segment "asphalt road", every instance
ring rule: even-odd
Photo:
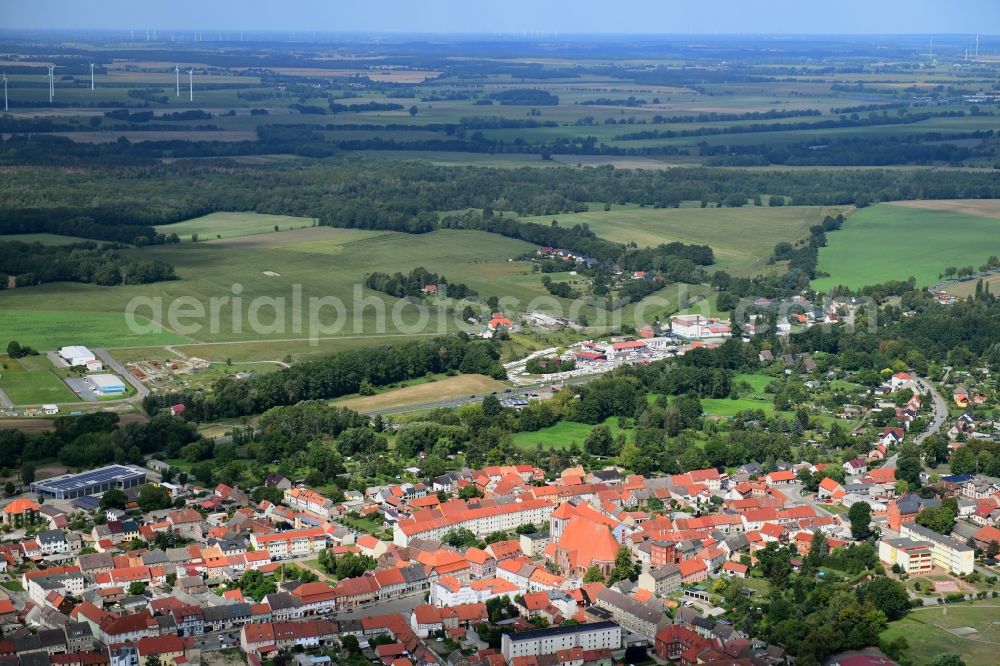
[[[930,394],[932,399],[932,418],[927,430],[915,437],[913,441],[917,444],[922,443],[927,437],[938,432],[941,427],[946,423],[948,416],[948,410],[947,403],[930,382],[923,378],[917,378],[917,384],[919,389]],[[898,453],[894,453],[883,462],[882,467],[889,468],[897,467]]]
[[[4,392],[0,389],[0,409],[14,409],[14,404]]]
[[[99,357],[105,364],[119,374],[132,386],[136,389],[139,398],[143,398],[150,394],[150,390],[125,368],[125,366],[111,356],[107,349],[94,349],[95,355]]]
[[[426,603],[424,599],[425,593],[421,592],[403,598],[374,602],[360,607],[354,608],[352,612],[339,612],[328,617],[337,620],[348,620],[353,619],[358,620],[367,616],[400,613],[409,614],[416,606]]]
[[[930,424],[927,430],[916,437],[915,441],[918,445],[931,435],[937,433],[940,428],[944,425],[948,417],[948,408],[945,400],[929,381],[922,378],[917,378],[917,384],[920,390],[931,394],[932,400],[933,416]]]

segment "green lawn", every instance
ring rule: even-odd
[[[994,666],[997,662],[997,645],[1000,641],[1000,620],[1000,602],[991,599],[972,604],[948,605],[946,615],[943,608],[935,607],[914,610],[901,620],[891,623],[881,636],[882,641],[890,641],[900,636],[904,636],[909,646],[903,653],[917,665],[931,664],[936,656],[943,653],[959,654],[968,666]],[[961,637],[947,630],[970,626],[980,632],[969,637]]]
[[[18,372],[2,371],[0,375],[0,387],[16,405],[34,405],[46,403],[56,403],[75,402],[79,400],[75,394],[54,374],[48,371],[22,371]]]
[[[594,426],[589,424],[570,421],[561,421],[553,425],[534,432],[520,432],[515,434],[514,439],[515,445],[525,448],[533,448],[538,442],[545,448],[567,449],[574,440],[581,449],[585,439]],[[609,427],[613,437],[622,432],[629,432],[629,429],[623,430],[618,426],[618,417],[610,417],[602,423]]]
[[[281,215],[272,215],[247,212],[218,212],[178,223],[158,226],[156,231],[167,234],[176,233],[183,242],[190,241],[192,234],[197,234],[200,242],[221,237],[228,238],[267,233],[273,233],[276,225],[281,231],[313,226],[314,219]]]
[[[1000,220],[947,211],[917,209],[889,204],[879,204],[859,211],[849,217],[841,229],[827,234],[828,245],[820,250],[818,271],[830,275],[813,281],[813,288],[826,291],[840,284],[855,288],[896,279],[901,281],[914,276],[918,285],[934,284],[946,267],[972,266],[975,270],[991,255],[1000,254]]]
[[[775,379],[767,375],[752,373],[742,373],[734,376],[732,382],[734,385],[741,382],[745,382],[749,384],[755,393],[763,394],[766,388]]]
[[[718,264],[710,269],[720,268],[739,273],[755,273],[766,269],[766,261],[777,243],[783,241],[793,242],[807,237],[810,226],[820,223],[825,215],[843,210],[816,206],[762,207],[748,206],[740,208],[670,208],[662,209],[631,207],[593,210],[583,213],[556,215],[525,219],[547,225],[556,218],[562,227],[585,223],[600,237],[622,243],[634,242],[641,246],[650,246],[677,241],[712,246]]]
[[[14,580],[9,581],[4,581],[0,583],[3,587],[11,591],[19,592],[23,592],[25,590],[19,582]]]
[[[774,407],[772,402],[768,400],[762,400],[751,398],[742,398],[734,400],[729,398],[723,398],[719,399],[702,399],[701,402],[704,413],[711,416],[728,417],[733,417],[739,412],[752,409],[761,409],[769,416],[774,415]]]

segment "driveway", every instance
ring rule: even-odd
[[[60,356],[54,351],[45,352],[47,357],[54,367],[58,369],[64,369],[70,367],[68,363]]]

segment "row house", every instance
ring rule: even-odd
[[[312,620],[299,622],[271,622],[245,625],[241,630],[240,644],[243,652],[269,656],[275,654],[282,648],[314,648],[332,644],[338,634],[337,623],[325,620]]]
[[[527,500],[522,502],[468,509],[447,515],[435,516],[436,511],[417,512],[413,517],[400,521],[394,525],[394,543],[400,546],[407,546],[410,540],[416,537],[438,539],[443,537],[450,531],[457,529],[467,529],[480,536],[496,532],[511,531],[525,523],[538,524],[547,522],[554,508],[550,502],[543,500]],[[430,518],[418,520],[423,513],[431,514]]]
[[[663,566],[652,568],[640,574],[637,582],[638,588],[649,591],[658,596],[664,596],[672,591],[680,588],[681,584],[681,571],[679,565],[675,564],[668,564]]]
[[[81,596],[85,588],[85,578],[77,567],[54,567],[44,570],[36,570],[23,574],[21,582],[29,597],[37,605],[42,606],[46,605],[46,599],[50,593],[55,592],[63,596]]]
[[[664,612],[662,603],[656,602],[647,605],[612,588],[607,588],[600,591],[597,597],[595,605],[610,612],[613,620],[623,628],[652,641],[659,630],[670,623]]]
[[[321,580],[300,585],[291,591],[292,595],[299,599],[301,609],[305,615],[323,615],[333,612],[336,606],[337,600],[336,589]]]
[[[484,603],[490,599],[505,596],[513,598],[522,592],[521,588],[506,580],[498,578],[474,580],[470,582],[463,582],[451,576],[444,576],[431,585],[429,597],[429,603],[441,607],[472,603]]]
[[[1000,492],[1000,479],[983,475],[977,474],[963,485],[962,490],[962,494],[966,497],[972,499],[979,500],[988,498]]]
[[[121,616],[107,616],[98,627],[97,635],[100,641],[108,645],[130,642],[134,643],[144,637],[158,636],[160,632],[160,624],[145,610],[138,613]]]
[[[254,621],[251,604],[244,602],[214,606],[207,606],[202,609],[204,631],[209,632],[229,630],[243,626]]]
[[[264,601],[269,610],[271,618],[275,621],[289,621],[299,619],[303,617],[303,612],[299,598],[287,592],[275,592],[265,596]]]
[[[462,604],[450,607],[440,607],[428,604],[417,605],[410,615],[410,626],[419,638],[426,638],[433,632],[471,626],[488,621],[488,614],[486,606],[481,603],[472,603],[470,604]]]
[[[315,554],[327,547],[327,534],[323,528],[308,528],[267,534],[252,534],[250,540],[255,550],[267,550],[273,560]]]
[[[291,508],[313,514],[327,519],[334,512],[334,502],[321,494],[314,491],[303,488],[291,488],[284,491],[283,496],[284,503]]]

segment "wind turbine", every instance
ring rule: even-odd
[[[49,101],[50,105],[53,101],[54,95],[54,70],[56,66],[48,66],[49,90]]]
[[[179,71],[180,71],[178,66],[175,66],[176,89],[176,96],[179,97]]]
[[[94,83],[94,73],[95,63],[91,62],[90,64],[91,80],[91,88],[92,92],[95,88]]]
[[[8,111],[7,83],[7,78],[4,70],[2,78],[4,87],[4,100],[5,112]]]
[[[193,76],[194,68],[188,70],[189,76],[189,101],[193,101]]]

